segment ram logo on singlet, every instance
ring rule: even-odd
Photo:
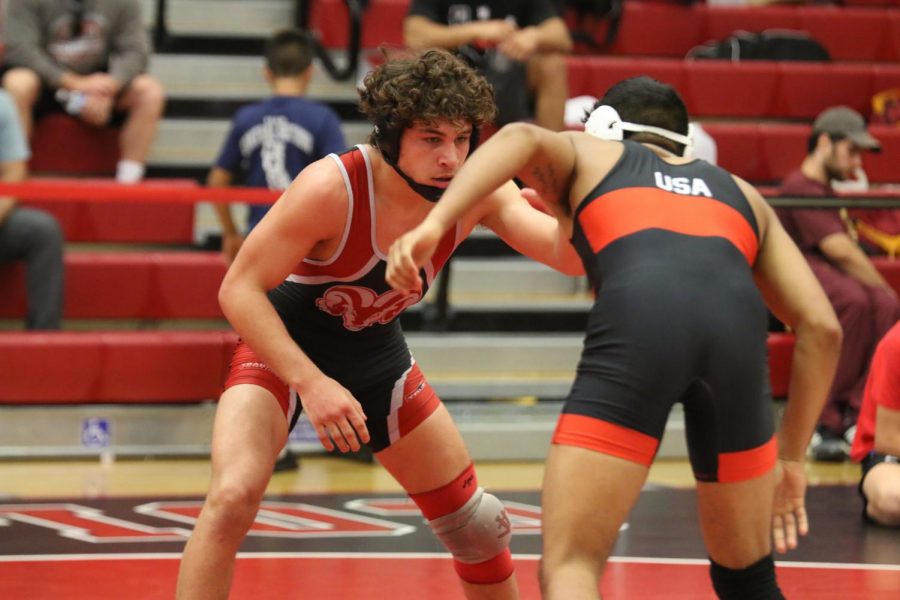
[[[657,187],[666,191],[684,195],[691,195],[696,196],[700,195],[712,198],[712,194],[709,188],[702,178],[675,177],[656,171],[654,174],[655,183]]]
[[[359,331],[376,323],[387,324],[397,317],[404,309],[416,303],[421,297],[417,294],[410,294],[396,290],[391,290],[380,295],[370,288],[353,286],[333,286],[322,297],[316,300],[316,307],[329,314],[343,318],[343,324],[346,329],[353,331]]]

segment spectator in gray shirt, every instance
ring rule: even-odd
[[[142,179],[146,161],[164,105],[164,93],[160,83],[145,72],[150,52],[150,41],[142,20],[140,0],[17,0],[9,3],[4,27],[8,70],[3,77],[3,84],[17,104],[26,133],[30,138],[33,120],[50,111],[66,110],[85,122],[98,127],[122,122],[120,141],[121,153],[116,176],[120,182],[131,183]]]

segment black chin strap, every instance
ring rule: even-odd
[[[441,197],[445,189],[440,187],[427,185],[417,182],[410,177],[393,161],[389,160],[385,156],[387,162],[414,191],[426,200],[430,202],[437,202]]]

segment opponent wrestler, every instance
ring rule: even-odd
[[[388,279],[396,289],[419,289],[418,265],[426,264],[443,232],[506,179],[515,175],[536,189],[570,233],[596,292],[578,372],[554,434],[543,483],[543,532],[542,589],[547,599],[597,598],[599,581],[622,523],[641,491],[674,402],[684,404],[689,453],[696,479],[702,530],[710,560],[712,584],[720,598],[783,598],[775,579],[771,535],[779,552],[796,546],[798,534],[806,534],[804,456],[834,372],[841,334],[834,312],[807,264],[757,191],[745,182],[708,163],[681,157],[688,142],[688,114],[678,94],[665,84],[643,77],[621,82],[609,90],[585,124],[588,132],[554,133],[525,124],[507,125],[484,145],[461,170],[439,204],[419,226],[391,247]],[[776,443],[766,360],[767,305],[797,333],[788,404]]]
[[[252,523],[271,475],[272,465],[302,407],[326,449],[347,452],[367,443],[379,461],[410,494],[437,535],[451,553],[467,599],[518,597],[509,545],[510,525],[499,499],[479,488],[472,462],[456,426],[411,357],[396,317],[426,291],[410,294],[394,291],[385,283],[386,251],[395,239],[419,223],[429,213],[473,146],[480,126],[492,119],[495,110],[491,90],[482,77],[446,51],[431,51],[410,59],[388,61],[365,78],[359,107],[376,126],[369,144],[315,162],[301,173],[246,240],[222,284],[219,302],[241,338],[217,412],[212,441],[212,478],[208,496],[181,562],[177,599],[227,597],[238,547]],[[577,254],[565,240],[556,220],[532,208],[510,181],[461,218],[439,242],[435,257],[422,266],[427,286],[449,255],[478,222],[491,228],[516,249],[569,273],[582,273]]]

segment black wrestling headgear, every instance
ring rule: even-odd
[[[417,182],[407,175],[398,165],[400,150],[400,141],[404,128],[400,127],[392,127],[383,123],[375,125],[374,131],[376,145],[387,163],[400,175],[413,190],[425,199],[431,202],[438,202],[446,188],[428,185]],[[471,154],[477,146],[480,136],[480,129],[474,125],[470,138],[469,152],[467,156]]]

